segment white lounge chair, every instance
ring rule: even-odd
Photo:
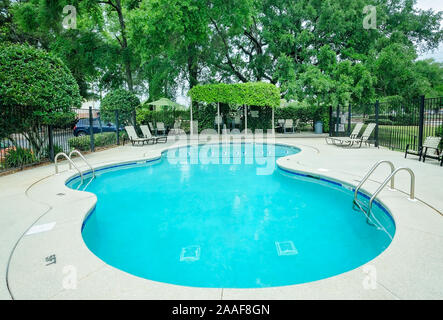
[[[354,144],[358,144],[360,148],[364,142],[366,144],[374,143],[374,140],[369,139],[372,133],[376,126],[376,124],[374,123],[369,123],[366,128],[361,137],[357,138],[350,138],[338,139],[336,140],[340,140],[340,144],[336,143],[336,145],[342,146],[349,147],[353,146]]]
[[[326,137],[325,139],[327,144],[332,144],[341,143],[342,140],[351,139],[356,139],[363,126],[363,123],[360,122],[355,125],[355,126],[349,137]]]
[[[165,126],[163,122],[157,122],[156,125],[156,136],[159,132],[160,130],[164,136],[165,133],[166,135],[166,130]]]
[[[153,138],[139,138],[137,134],[134,127],[132,126],[125,126],[125,129],[131,142],[134,147],[135,143],[142,143],[142,146],[145,142],[149,145],[149,141],[155,142],[155,139]]]
[[[140,128],[144,136],[144,138],[153,139],[157,144],[159,141],[166,144],[168,136],[164,136],[156,137],[158,136],[153,136],[150,129],[148,125],[141,125]]]
[[[410,144],[407,144],[406,148],[405,157],[406,159],[407,154],[411,154],[419,156],[419,160],[420,162],[423,157],[423,162],[425,162],[426,158],[426,157],[435,159],[440,160],[440,152],[438,148],[442,137],[428,136],[425,140],[422,147],[419,147],[419,149],[417,152],[413,150],[409,150]],[[437,154],[436,155],[432,155],[428,154],[428,149],[435,150],[433,151]],[[440,165],[443,163],[443,161],[442,161]]]

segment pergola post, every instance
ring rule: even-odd
[[[190,135],[192,139],[193,133],[193,120],[192,105],[192,99],[191,97],[190,112]]]
[[[247,134],[247,105],[244,105],[244,109],[245,121],[245,137]]]
[[[218,131],[218,135],[220,135],[220,106],[218,101],[217,104],[217,123]]]
[[[272,108],[272,121],[271,119],[272,123],[272,133],[274,136],[275,132],[275,126],[274,122],[275,124],[274,113],[274,107],[270,107]]]

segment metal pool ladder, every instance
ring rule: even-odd
[[[73,161],[72,159],[72,155],[75,154],[79,155],[80,157],[87,165],[91,170],[92,174],[92,177],[88,183],[83,190],[84,190],[95,177],[95,171],[94,169],[81,153],[80,151],[74,149],[67,155],[66,153],[62,152],[58,153],[55,157],[54,161],[55,169],[55,174],[58,174],[58,160],[59,156],[62,156],[69,161],[69,170],[71,170],[73,166],[78,172],[79,173],[81,178],[81,182],[77,188],[77,191],[83,183],[84,181],[84,176],[82,172],[76,165]]]
[[[390,190],[394,190],[394,179],[396,174],[400,171],[407,171],[410,175],[411,179],[410,186],[410,191],[409,200],[415,201],[415,174],[410,168],[402,167],[396,169],[391,161],[385,160],[381,160],[374,164],[374,166],[369,170],[365,176],[358,185],[355,190],[353,204],[359,208],[367,217],[367,222],[372,225],[376,225],[371,221],[371,216],[380,224],[377,219],[373,216],[371,211],[373,202],[377,195],[383,190],[386,185],[390,182]],[[375,192],[371,195],[368,206],[363,203],[357,198],[359,190],[362,186],[369,178],[372,174],[380,165],[386,163],[391,167],[391,172],[387,178],[383,182]]]

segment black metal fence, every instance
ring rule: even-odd
[[[55,155],[60,152],[68,153],[73,149],[77,149],[83,152],[95,151],[96,147],[105,147],[119,144],[124,136],[123,130],[119,130],[124,123],[118,120],[119,116],[117,111],[114,121],[103,121],[100,117],[100,111],[96,109],[73,109],[57,121],[50,121],[51,125],[45,124],[47,119],[24,108],[2,108],[0,112],[0,173],[22,169],[29,166],[53,160]]]
[[[423,96],[406,101],[377,102],[373,104],[349,106],[344,107],[330,108],[330,136],[348,136],[352,131],[356,123],[362,122],[366,125],[370,123],[375,123],[376,127],[371,136],[370,140],[374,141],[376,146],[383,146],[395,150],[404,151],[408,144],[410,149],[418,150],[423,143],[425,138],[429,136],[438,136],[443,137],[443,97],[435,98],[426,98]]]

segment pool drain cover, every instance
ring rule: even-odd
[[[199,260],[200,256],[200,246],[196,245],[191,245],[193,246],[190,246],[182,248],[180,256],[180,261],[184,261],[191,262]]]
[[[278,255],[278,256],[289,255],[294,255],[298,254],[298,252],[294,245],[292,241],[287,241],[277,242],[278,241],[275,242]]]

